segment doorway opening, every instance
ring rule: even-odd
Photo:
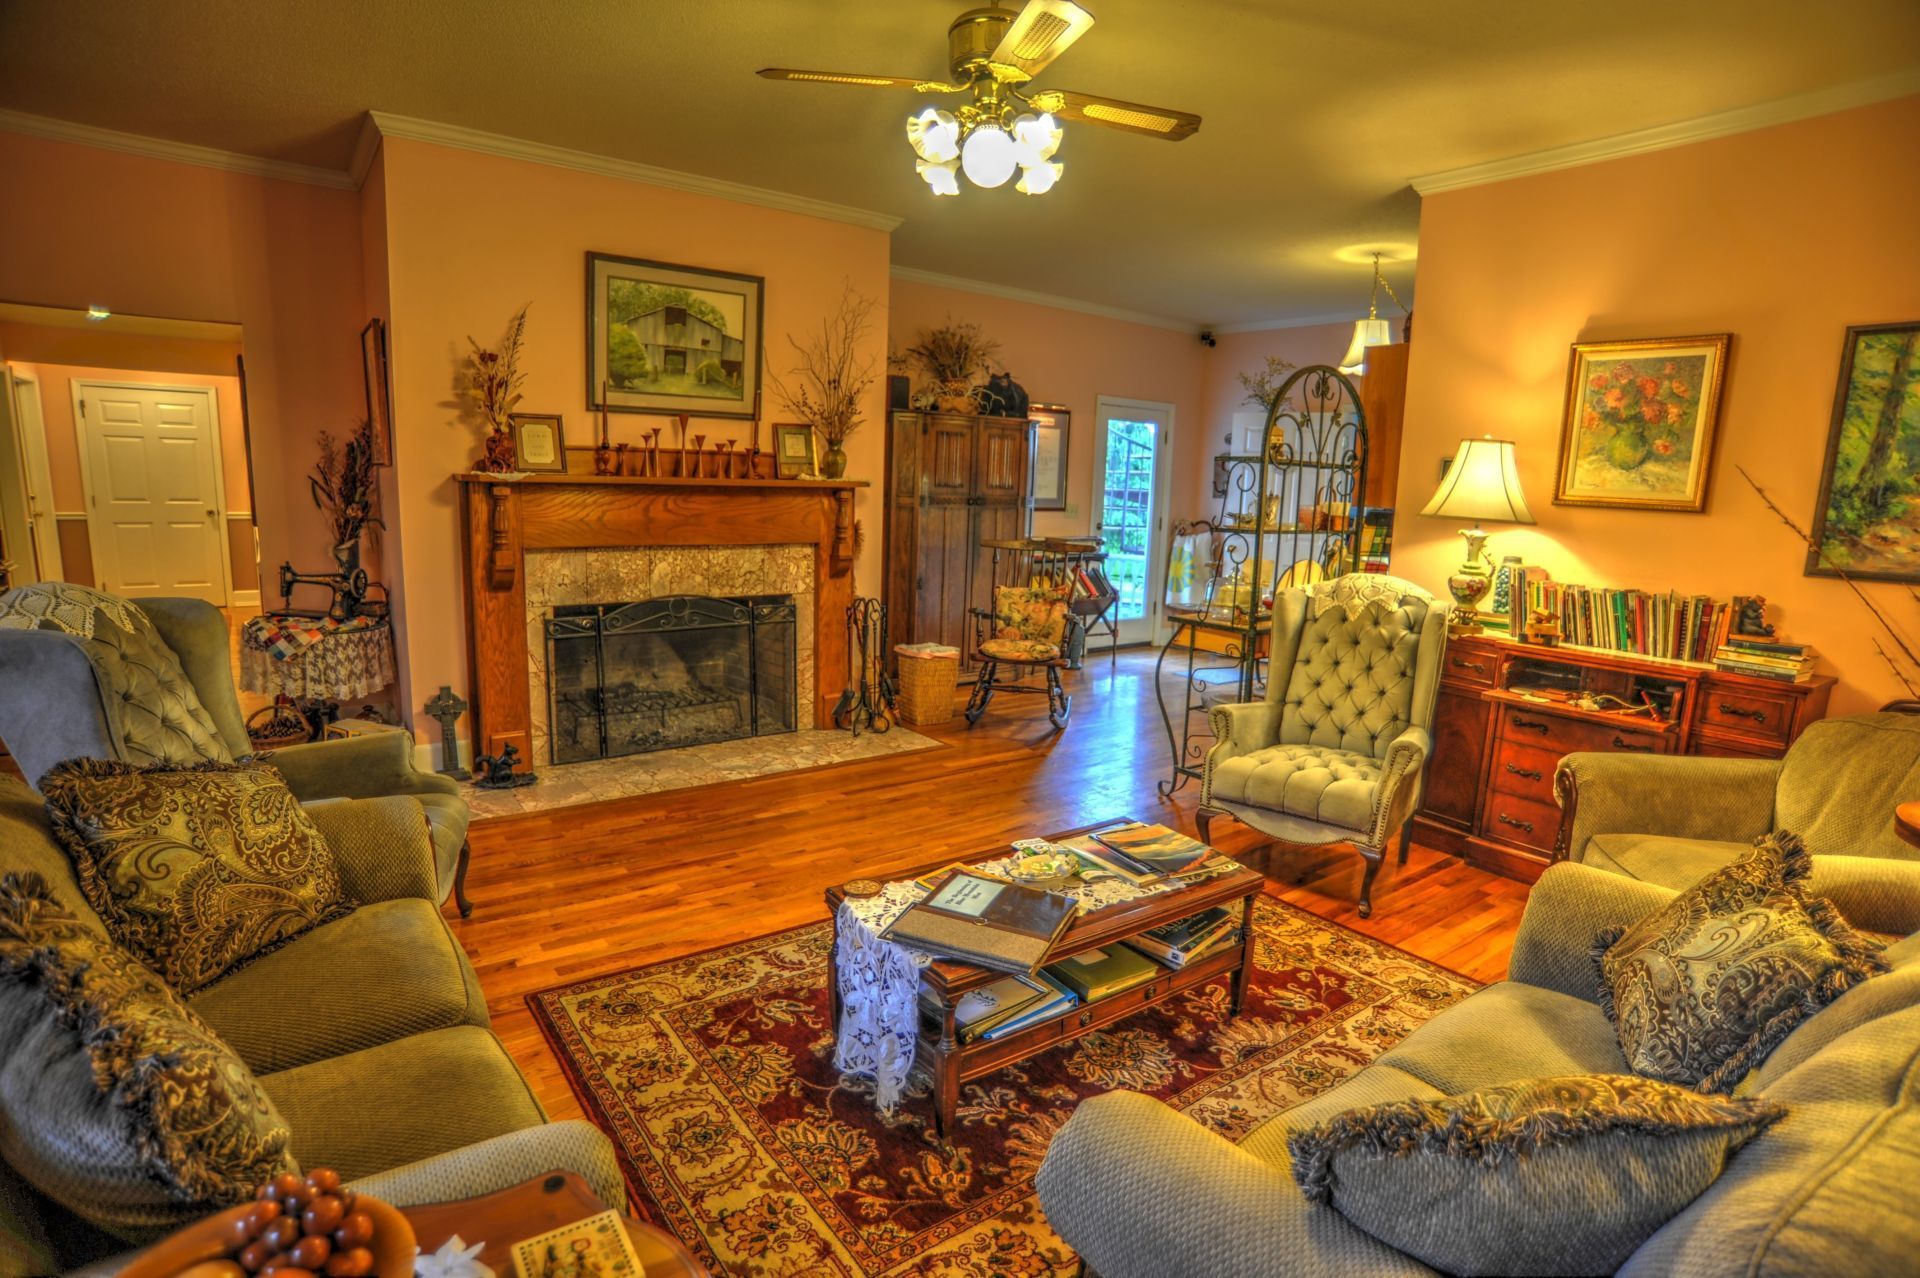
[[[1120,596],[1114,607],[1119,644],[1156,643],[1162,638],[1160,599],[1165,568],[1173,405],[1156,402],[1100,397],[1097,406],[1092,528],[1107,555],[1105,571]]]
[[[189,596],[247,613],[259,608],[261,589],[239,365],[240,333],[237,325],[116,316],[93,320],[83,311],[0,303],[0,554],[9,587],[47,579],[89,585],[123,597]]]

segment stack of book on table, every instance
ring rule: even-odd
[[[1234,912],[1224,907],[1215,907],[1195,915],[1157,927],[1127,939],[1125,943],[1167,966],[1177,970],[1198,959],[1229,946],[1240,939],[1239,922]]]
[[[1220,855],[1209,846],[1162,825],[1132,822],[1073,839],[1066,843],[1086,868],[1122,879],[1141,887],[1174,879],[1183,881],[1211,871]]]
[[[1812,677],[1815,653],[1808,645],[1736,637],[1729,637],[1716,650],[1713,663],[1718,670],[1787,682],[1805,682]]]
[[[963,995],[955,1006],[956,1034],[961,1043],[995,1039],[1032,1025],[1077,1004],[1079,997],[1044,970],[1031,974],[1014,974]],[[937,1017],[940,1010],[923,985],[920,1002],[927,1011]]]

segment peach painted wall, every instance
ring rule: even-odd
[[[1216,504],[1211,492],[1212,458],[1224,449],[1235,412],[1258,411],[1245,401],[1246,391],[1237,378],[1240,373],[1258,374],[1268,356],[1280,356],[1298,367],[1335,363],[1344,355],[1353,333],[1351,322],[1218,334],[1216,347],[1205,350],[1205,429],[1200,438],[1195,488],[1183,496],[1195,515],[1211,514]]]
[[[766,279],[764,326],[766,361],[784,372],[791,362],[785,335],[804,332],[832,311],[846,282],[881,305],[867,351],[885,374],[888,234],[808,216],[563,169],[390,138],[382,145],[387,283],[395,390],[400,575],[407,587],[402,709],[411,717],[441,683],[467,689],[456,473],[468,468],[480,449],[480,429],[461,419],[456,384],[469,337],[495,345],[514,310],[531,302],[524,357],[524,411],[560,413],[569,443],[591,444],[594,425],[586,410],[585,255],[589,250],[763,275]],[[849,440],[849,477],[879,482],[884,454],[884,375],[872,391],[867,427]],[[856,569],[859,588],[874,593],[882,586],[878,488],[861,493],[855,507],[868,535]],[[640,430],[663,420],[615,413],[612,437],[637,442]],[[748,439],[748,422],[695,423],[711,437]],[[780,418],[769,393],[764,415]]]
[[[328,563],[322,519],[309,500],[304,479],[320,429],[346,430],[365,412],[357,335],[363,318],[357,198],[354,192],[257,177],[0,132],[0,169],[8,183],[0,202],[0,300],[66,307],[100,303],[124,313],[241,324],[246,363],[263,561],[272,566],[287,558],[309,568]]]
[[[1039,535],[1084,535],[1090,527],[1097,400],[1101,395],[1174,404],[1172,487],[1175,519],[1189,516],[1180,496],[1195,489],[1202,424],[1205,418],[1204,348],[1195,334],[897,278],[892,283],[891,347],[902,351],[924,331],[952,320],[977,322],[1002,345],[998,359],[1036,402],[1065,404],[1072,414],[1068,453],[1068,508],[1059,512],[1036,512],[1034,526]]]
[[[1813,516],[1846,326],[1920,319],[1920,239],[1912,231],[1920,190],[1920,96],[1678,148],[1434,195],[1422,209],[1419,320],[1411,360],[1394,563],[1402,574],[1440,590],[1462,547],[1452,523],[1414,514],[1430,498],[1439,462],[1464,435],[1487,433],[1516,440],[1522,483],[1539,526],[1497,530],[1493,552],[1522,554],[1563,580],[1688,592],[1765,594],[1783,636],[1817,646],[1823,671],[1841,676],[1833,713],[1868,710],[1903,691],[1873,651],[1869,615],[1838,581],[1803,576],[1804,545],[1769,513],[1734,468],[1743,465],[1804,528]],[[1667,514],[1555,506],[1551,497],[1570,342],[1714,332],[1734,334],[1706,514]],[[1867,585],[1870,595],[1912,633],[1920,631],[1920,609],[1900,586]]]

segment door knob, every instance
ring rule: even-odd
[[[206,515],[209,519],[217,517],[217,511],[213,509],[209,509],[206,511]]]

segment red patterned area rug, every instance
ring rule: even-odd
[[[533,994],[528,999],[589,1114],[612,1138],[644,1207],[718,1274],[809,1275],[1047,1276],[1072,1273],[1076,1258],[1044,1222],[1031,1183],[1052,1136],[1081,1100],[1118,1087],[1153,1094],[1229,1138],[1345,1079],[1432,1016],[1478,987],[1471,980],[1278,901],[1261,898],[1257,905],[1256,971],[1242,1016],[1228,1021],[1225,982],[1205,986],[1016,1066],[964,1085],[952,1145],[936,1140],[927,1088],[919,1084],[891,1117],[873,1111],[870,1086],[835,1074],[826,1006],[831,926],[825,923]]]

